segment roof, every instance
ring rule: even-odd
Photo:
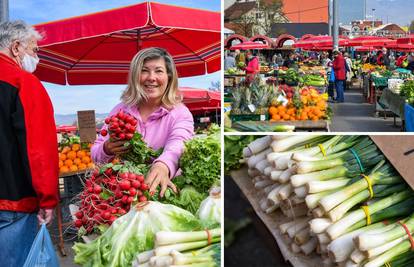
[[[281,32],[289,34],[297,38],[299,38],[306,34],[323,35],[328,34],[329,32],[329,28],[328,23],[276,23],[272,25],[271,37],[280,35]]]
[[[225,21],[227,21],[237,19],[239,18],[253,9],[256,8],[256,2],[237,2],[235,3],[225,10],[224,17]]]
[[[373,29],[374,32],[380,31],[386,29],[388,27],[393,27],[402,31],[405,31],[402,27],[396,24],[392,23],[387,23],[389,24],[384,24],[380,26]]]
[[[302,23],[319,22],[328,22],[328,0],[313,0],[301,1],[283,0],[283,11],[285,16],[292,22],[298,23],[298,22]]]

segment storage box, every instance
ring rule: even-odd
[[[230,114],[230,117],[232,121],[265,121],[269,120],[269,115],[267,114],[263,115],[259,114]]]

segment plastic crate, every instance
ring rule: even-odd
[[[233,121],[268,121],[269,119],[269,115],[267,114],[261,115],[263,114],[230,114],[230,119]]]
[[[62,183],[60,183],[61,192],[60,194],[61,198],[72,198],[80,193],[83,189],[84,188],[82,180],[83,180],[84,174],[76,174],[74,175],[58,178],[63,180],[63,189],[62,187]]]

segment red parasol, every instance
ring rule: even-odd
[[[247,41],[230,47],[230,50],[235,50],[237,49],[242,50],[259,49],[269,49],[270,47],[271,46],[258,42]]]
[[[292,45],[296,48],[301,48],[311,50],[319,49],[320,50],[332,50],[333,48],[333,40],[331,36],[315,36],[304,39],[305,40],[300,40],[294,44]],[[341,37],[338,41],[339,46],[345,46],[348,42],[348,40]]]
[[[209,111],[219,109],[221,108],[221,96],[220,92],[211,91],[206,89],[201,89],[186,87],[180,87],[179,90],[183,97],[183,102],[189,109],[192,113],[196,111]]]
[[[173,56],[180,77],[186,77],[210,73],[220,70],[221,64],[220,42],[221,38],[221,21],[219,12],[215,12],[155,3],[146,2],[129,6],[48,23],[36,25],[35,28],[40,32],[45,33],[45,39],[39,43],[41,48],[39,52],[40,63],[35,73],[41,80],[54,83],[75,85],[88,84],[126,84],[130,61],[140,49],[151,47],[163,47]]]
[[[392,43],[394,41],[388,38],[375,36],[361,36],[349,40],[347,45],[345,46],[366,46],[370,47],[374,46],[383,47],[388,43]]]

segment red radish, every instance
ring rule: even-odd
[[[122,191],[123,190],[130,190],[128,189],[132,186],[131,185],[130,181],[126,180],[124,180],[120,182],[119,185]]]
[[[119,174],[119,177],[122,179],[127,179],[129,176],[130,175],[126,172]]]
[[[130,196],[129,198],[128,196],[127,203],[129,204],[133,202],[134,201],[134,197]]]
[[[141,184],[138,180],[133,180],[131,184],[133,188],[138,189],[140,188]]]
[[[83,225],[82,221],[78,219],[78,220],[75,221],[75,225],[78,229],[79,228]]]
[[[107,130],[103,129],[102,131],[101,129],[101,134],[102,136],[106,136],[108,134]]]
[[[109,124],[111,121],[111,119],[110,118],[106,118],[105,120],[105,124]]]
[[[131,196],[135,196],[137,194],[137,190],[133,187],[132,186],[129,190],[129,195]]]
[[[143,183],[142,182],[141,187],[140,189],[144,191],[149,189],[149,186],[147,184]]]
[[[124,140],[125,140],[125,134],[124,133],[120,133],[119,135],[119,139]]]
[[[127,213],[124,209],[119,209],[118,214],[123,215]]]
[[[112,215],[109,219],[109,223],[111,224],[118,218]]]
[[[131,140],[133,137],[133,133],[127,133],[126,135],[125,133],[126,140]]]
[[[124,195],[121,200],[122,203],[127,204],[128,202],[128,196],[126,195]]]
[[[142,183],[144,182],[144,176],[140,175],[137,175],[137,180]]]
[[[143,202],[147,201],[147,198],[144,196],[140,196],[139,198],[139,202]]]
[[[83,212],[81,211],[79,211],[75,213],[76,218],[78,219],[82,219],[83,215]]]
[[[142,196],[143,194],[141,190],[137,190],[137,196]]]
[[[102,217],[104,220],[108,220],[111,216],[111,213],[107,211],[102,213]]]
[[[97,185],[95,185],[93,189],[93,190],[95,194],[99,194],[103,191],[102,190],[101,186]]]

